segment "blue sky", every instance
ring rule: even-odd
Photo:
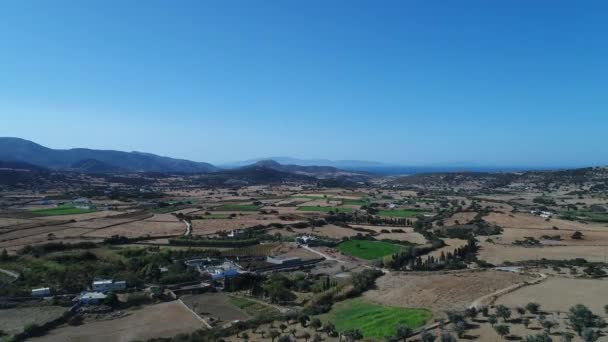
[[[311,158],[372,160],[411,165],[463,163],[505,166],[572,166],[608,164],[608,22],[605,15],[608,3],[601,1],[486,1],[197,1],[29,1],[9,0],[0,2],[0,136],[18,136],[55,148],[83,147],[141,151],[216,163],[275,155]]]

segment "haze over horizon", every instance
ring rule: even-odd
[[[597,0],[580,3],[561,1],[471,1],[464,3],[386,1],[382,7],[364,1],[258,2],[235,1],[228,3],[181,1],[179,7],[158,0],[142,3],[115,1],[61,1],[2,2],[0,8],[0,136],[20,137],[51,148],[65,149],[78,147],[146,152],[220,165],[259,157],[284,156],[306,159],[361,160],[403,165],[442,165],[462,163],[490,166],[578,167],[608,164],[605,133],[608,123],[606,89],[608,78],[608,22],[604,19],[608,4]]]

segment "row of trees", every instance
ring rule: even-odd
[[[345,213],[341,212],[339,213],[332,213],[325,218],[328,223],[335,224],[345,223],[360,224],[396,226],[402,226],[407,227],[413,225],[413,221],[408,218],[400,218],[382,217],[374,215],[360,215],[356,213]]]

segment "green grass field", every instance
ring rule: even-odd
[[[33,214],[37,216],[50,216],[67,215],[71,215],[88,213],[95,212],[95,209],[85,209],[77,208],[69,206],[65,206],[61,207],[45,209],[40,209],[29,211]]]
[[[273,307],[269,305],[262,304],[256,301],[251,300],[243,297],[230,296],[230,303],[238,307],[252,317],[261,316],[278,313],[278,311]]]
[[[581,209],[574,211],[575,210],[569,211],[562,211],[559,217],[564,219],[571,220],[575,220],[579,219],[589,221],[604,223],[608,223],[608,213],[595,212],[588,210],[582,210]]]
[[[416,309],[392,307],[383,306],[367,302],[361,299],[352,299],[341,302],[335,304],[329,312],[318,317],[323,321],[329,321],[334,323],[338,331],[342,332],[351,329],[359,329],[365,338],[379,339],[393,335],[396,329],[400,325],[405,325],[413,329],[423,326],[432,316],[431,312],[425,309]]]
[[[255,211],[259,210],[260,207],[256,205],[250,204],[225,204],[217,207],[213,208],[213,210],[218,211]]]
[[[329,212],[331,211],[336,212],[340,212],[349,213],[353,211],[353,209],[351,208],[336,207],[322,206],[316,207],[318,206],[302,206],[297,209],[298,210],[302,211],[317,212]]]
[[[349,240],[341,243],[336,247],[342,253],[359,258],[369,260],[377,259],[385,256],[394,254],[408,247],[403,246],[386,242],[365,240]]]
[[[410,209],[396,209],[392,210],[380,210],[378,215],[382,216],[393,217],[402,217],[400,218],[409,217],[413,217],[419,214],[420,214],[420,212],[416,210]]]

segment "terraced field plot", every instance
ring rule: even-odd
[[[320,206],[301,206],[296,209],[300,211],[317,212],[331,212],[329,211],[337,212],[351,213],[353,210],[352,208],[344,207],[340,207]]]
[[[408,247],[391,243],[379,241],[361,240],[349,240],[341,243],[336,247],[342,253],[359,258],[369,260],[377,259],[385,256],[394,254]]]
[[[331,311],[326,314],[320,316],[321,321],[330,321],[334,323],[338,331],[342,332],[351,329],[359,329],[364,336],[368,338],[380,338],[393,335],[396,329],[399,325],[405,325],[413,329],[423,326],[432,316],[431,311],[424,309],[416,309],[384,306],[371,303],[361,299],[354,299],[337,303],[333,307]]]
[[[91,209],[77,208],[69,206],[62,207],[53,208],[45,209],[39,209],[29,211],[36,216],[50,216],[67,215],[71,215],[88,213],[95,212],[95,209]]]
[[[213,210],[218,211],[255,211],[259,210],[260,206],[251,204],[226,204],[213,208]]]
[[[241,297],[231,296],[229,300],[232,305],[234,305],[242,310],[252,317],[259,316],[263,316],[278,313],[278,311],[273,307],[269,305],[263,304],[256,301]]]

